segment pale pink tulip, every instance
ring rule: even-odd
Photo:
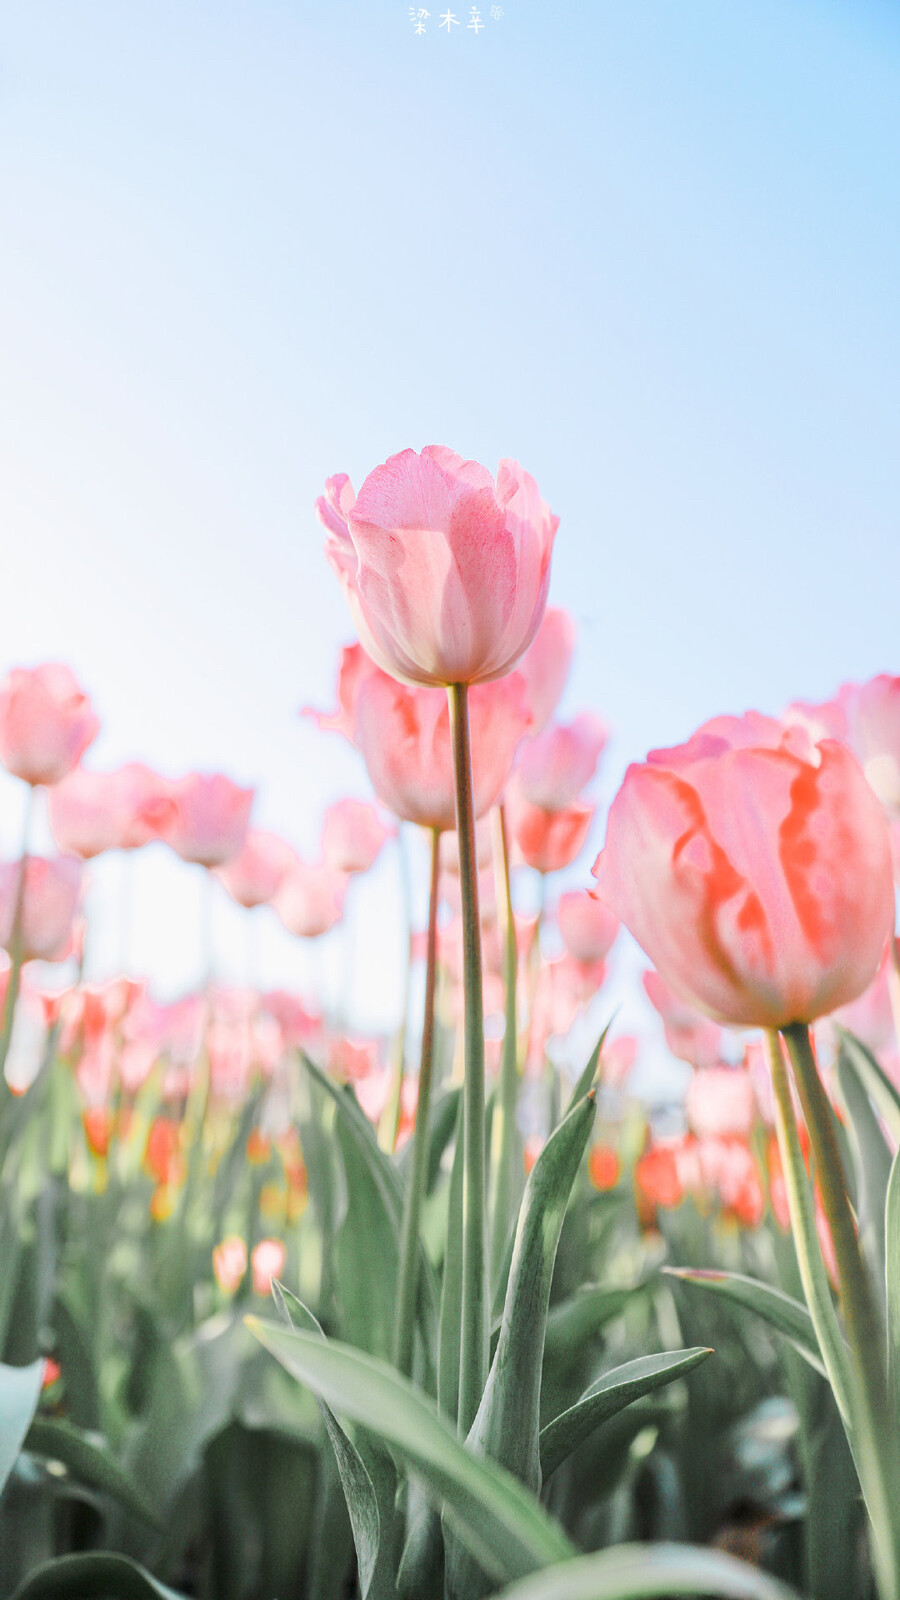
[[[513,460],[501,460],[496,485],[487,469],[440,446],[427,446],[419,455],[408,449],[391,458],[368,475],[357,498],[345,474],[330,479],[316,509],[329,534],[326,550],[347,598],[364,647],[384,670],[408,682],[425,685],[484,682],[507,674],[535,637],[546,605],[552,547],[558,522],[541,499],[535,481]]]
[[[858,759],[872,788],[892,817],[900,817],[900,677],[881,674],[861,685],[847,684],[842,686],[832,701],[814,705],[799,702],[790,707],[786,715],[786,722],[800,722],[816,740],[826,737],[837,738],[848,744]]]
[[[337,687],[338,705],[333,713],[323,713],[311,707],[304,707],[300,715],[310,717],[321,730],[341,732],[352,743],[354,736],[357,694],[362,683],[371,673],[379,670],[361,645],[357,643],[343,647],[339,663]]]
[[[519,662],[518,669],[526,680],[532,716],[532,733],[536,735],[542,732],[554,714],[568,678],[575,641],[575,626],[569,614],[561,608],[547,607],[535,638]]]
[[[699,1069],[715,1066],[721,1056],[721,1028],[695,1010],[670,989],[657,972],[647,971],[643,977],[643,985],[648,998],[662,1019],[667,1043],[672,1055]]]
[[[71,945],[74,922],[82,891],[82,866],[76,859],[66,856],[50,859],[28,855],[26,862],[18,939],[23,961],[37,959],[51,961],[67,959]],[[13,939],[15,911],[22,869],[21,862],[0,864],[0,947],[11,950]]]
[[[515,785],[511,785],[507,797],[506,806],[511,838],[517,858],[543,874],[561,870],[573,862],[586,842],[595,808],[581,801],[558,811],[547,811],[526,801]]]
[[[132,763],[114,771],[99,773],[77,767],[50,790],[48,801],[49,820],[54,839],[63,851],[88,860],[108,849],[132,849],[163,836],[174,810],[169,784],[140,763]]]
[[[428,827],[453,830],[456,822],[449,712],[446,693],[439,689],[410,687],[381,672],[374,672],[362,683],[357,697],[354,740],[361,752],[377,796],[398,817]],[[480,817],[496,802],[509,774],[516,747],[531,722],[524,683],[517,673],[496,684],[476,685],[469,693],[469,718],[473,769],[475,814]]]
[[[288,931],[298,937],[315,938],[330,930],[341,917],[347,877],[326,864],[309,864],[297,859],[290,868],[273,902],[274,907]]]
[[[574,890],[561,894],[557,908],[557,922],[566,948],[571,956],[580,962],[593,963],[604,961],[613,945],[620,927],[619,921],[610,910],[587,891]]]
[[[741,1069],[719,1065],[696,1070],[687,1089],[685,1109],[689,1125],[694,1133],[701,1137],[708,1136],[724,1137],[749,1135],[755,1116],[756,1102],[752,1080],[748,1073]]]
[[[525,801],[549,811],[559,811],[573,804],[593,777],[608,735],[605,723],[592,713],[584,712],[568,724],[550,724],[542,733],[523,742],[517,757],[515,781]]]
[[[266,1296],[270,1294],[273,1279],[278,1279],[283,1271],[286,1259],[286,1248],[283,1241],[275,1238],[267,1238],[259,1241],[251,1253],[251,1269],[253,1289],[257,1295]]]
[[[250,829],[240,852],[223,866],[216,869],[216,875],[236,902],[248,909],[271,902],[275,898],[297,860],[296,851],[281,837],[271,832]]]
[[[885,815],[850,751],[829,739],[800,752],[799,728],[786,734],[781,724],[754,714],[742,719],[721,718],[705,726],[683,747],[652,752],[646,764],[631,766],[610,811],[606,846],[594,867],[600,897],[622,918],[674,991],[704,1013],[726,1024],[775,1027],[811,1021],[860,995],[875,974],[895,914],[889,839]]]
[[[373,864],[391,831],[382,821],[370,803],[350,798],[346,798],[330,806],[324,818],[322,834],[322,849],[326,862],[337,870],[346,873],[366,872]]]
[[[221,866],[239,854],[246,841],[254,790],[240,788],[224,775],[193,773],[172,785],[171,795],[175,807],[166,827],[165,840],[184,860],[211,868]]]
[[[0,685],[0,759],[10,772],[32,785],[51,785],[58,782],[75,767],[99,731],[99,724],[87,696],[81,689],[70,668],[64,664],[50,663],[33,669],[13,668]]]

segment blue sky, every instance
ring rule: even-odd
[[[710,714],[827,695],[841,680],[900,670],[900,540],[898,536],[900,353],[900,13],[877,0],[610,0],[554,5],[512,0],[479,31],[437,28],[418,38],[396,0],[314,5],[301,0],[35,0],[5,7],[0,46],[0,503],[3,555],[1,664],[68,658],[93,693],[105,725],[95,764],[142,756],[166,771],[220,767],[260,787],[257,817],[312,852],[325,803],[366,783],[353,753],[296,719],[299,704],[331,704],[336,651],[352,634],[311,510],[326,474],[345,469],[356,481],[393,450],[440,441],[489,464],[517,455],[561,517],[551,596],[577,616],[581,644],[564,708],[596,707],[615,731],[598,792],[608,799],[627,761],[685,736]],[[136,955],[174,988],[191,958],[197,884],[157,853],[137,865]],[[262,960],[281,978],[335,958],[295,952],[265,923]],[[370,939],[392,894],[389,864],[359,898],[357,941]],[[0,787],[0,844],[13,849],[19,796]],[[222,957],[238,973],[240,932],[222,909]],[[358,1003],[377,1021],[383,985],[362,979]],[[120,896],[112,862],[97,874],[100,899]],[[98,935],[98,968],[116,957]]]

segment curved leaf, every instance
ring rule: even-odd
[[[126,1509],[157,1528],[162,1526],[156,1514],[117,1460],[106,1441],[100,1436],[56,1419],[38,1417],[32,1422],[22,1447],[31,1453],[62,1462],[79,1483],[109,1495]]]
[[[470,1455],[440,1418],[432,1402],[384,1363],[338,1343],[248,1317],[247,1324],[256,1337],[297,1378],[330,1404],[380,1437],[417,1472],[430,1498],[442,1505],[460,1539],[486,1571],[499,1580],[522,1575],[573,1554],[573,1545],[533,1496],[502,1469]]]
[[[578,1558],[500,1591],[494,1600],[654,1600],[677,1596],[706,1596],[724,1600],[801,1600],[796,1591],[757,1569],[722,1553],[688,1545],[668,1544],[623,1545],[602,1553]]]
[[[684,1375],[713,1354],[710,1348],[696,1348],[638,1358],[606,1373],[587,1389],[578,1402],[557,1417],[540,1432],[541,1465],[544,1476],[549,1476],[572,1451],[600,1425],[636,1400]]]
[[[826,1376],[812,1318],[804,1305],[773,1286],[740,1274],[712,1270],[663,1267],[663,1272],[684,1282],[717,1293],[739,1307],[753,1311],[777,1331],[787,1337],[798,1352],[819,1375]]]
[[[854,1072],[874,1104],[896,1143],[900,1144],[900,1092],[887,1076],[874,1055],[863,1042],[850,1032],[839,1027],[840,1045],[840,1054]]]
[[[5,1484],[18,1457],[38,1403],[41,1391],[45,1364],[42,1358],[28,1366],[20,1367],[0,1365],[0,1492]]]
[[[111,1600],[184,1600],[183,1596],[161,1583],[135,1562],[121,1555],[93,1553],[66,1556],[43,1564],[32,1572],[15,1591],[12,1600]]]
[[[605,1324],[620,1314],[632,1298],[647,1291],[648,1283],[643,1282],[629,1288],[595,1285],[584,1285],[568,1298],[551,1307],[548,1315],[545,1343],[545,1358],[566,1358],[571,1352],[580,1352],[585,1341],[600,1331]]]

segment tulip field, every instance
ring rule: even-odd
[[[254,793],[220,772],[164,776],[139,763],[103,771],[91,754],[100,724],[75,662],[12,665],[0,685],[0,753],[22,848],[0,873],[0,1597],[117,1600],[626,1600],[687,1595],[756,1600],[900,1600],[900,959],[895,910],[900,868],[900,676],[843,685],[829,702],[750,711],[717,705],[686,741],[629,767],[603,821],[592,788],[608,737],[600,705],[559,717],[577,635],[570,614],[548,600],[557,520],[518,461],[502,460],[496,474],[440,445],[376,464],[356,493],[346,475],[331,476],[315,509],[349,614],[331,708],[309,711],[323,745],[344,739],[359,753],[371,794],[337,800],[321,819],[315,857],[254,823]],[[205,980],[163,1000],[140,970],[90,978],[92,861],[161,844],[254,917],[276,917],[295,941],[318,941],[340,925],[351,880],[401,863],[401,835],[420,867],[404,1014],[385,1036],[364,1035],[327,995]],[[635,997],[658,1053],[682,1064],[686,1089],[678,1103],[636,1093],[642,1048],[607,995],[612,954],[630,940],[641,951]]]

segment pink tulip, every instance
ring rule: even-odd
[[[706,1015],[727,1024],[776,1027],[811,1021],[860,994],[874,976],[895,914],[887,821],[852,754],[833,740],[824,740],[801,753],[800,733],[753,713],[744,718],[716,718],[680,748],[652,752],[646,764],[631,766],[610,811],[606,845],[594,867],[600,897],[621,917],[674,991]]]
[[[563,692],[569,674],[575,639],[575,626],[569,614],[561,608],[548,607],[533,642],[520,660],[518,669],[526,680],[532,716],[532,734],[540,734],[553,716]]]
[[[253,1292],[264,1297],[270,1293],[273,1279],[278,1279],[283,1271],[286,1259],[286,1248],[283,1241],[271,1237],[259,1241],[251,1253],[251,1268]]]
[[[895,817],[900,816],[900,678],[881,673],[863,685],[846,684],[841,687],[833,701],[817,706],[798,703],[788,710],[786,721],[800,721],[810,732],[813,738],[834,737],[846,742],[857,757],[871,786],[889,813]]]
[[[663,1020],[666,1041],[671,1052],[676,1058],[687,1062],[698,1070],[716,1065],[721,1054],[721,1029],[706,1017],[699,1014],[676,995],[656,972],[646,971],[643,977],[643,986],[650,1001]]]
[[[754,1122],[756,1105],[753,1083],[748,1073],[740,1069],[719,1065],[696,1070],[688,1087],[685,1104],[686,1115],[692,1131],[700,1137],[713,1136],[721,1138],[749,1135]]]
[[[553,541],[558,522],[541,499],[535,481],[513,460],[501,460],[496,485],[487,469],[440,446],[427,446],[419,455],[407,448],[368,475],[357,498],[345,474],[329,480],[316,511],[328,531],[327,554],[343,588],[365,649],[384,670],[410,683],[425,685],[483,682],[506,675],[536,636],[546,604]]]
[[[391,832],[380,819],[374,807],[369,803],[349,798],[334,803],[325,814],[322,835],[322,848],[325,859],[336,870],[347,873],[366,872],[371,867]]]
[[[602,1079],[605,1086],[614,1089],[622,1089],[636,1061],[638,1050],[638,1039],[632,1035],[623,1035],[604,1043],[601,1059]]]
[[[576,961],[592,963],[605,961],[619,931],[619,921],[609,909],[588,892],[575,890],[562,894],[557,907],[557,922],[568,952]]]
[[[585,843],[594,814],[594,806],[579,802],[558,811],[547,811],[526,801],[516,785],[510,785],[506,806],[511,838],[517,855],[524,863],[544,874],[560,870],[573,862]]]
[[[236,902],[248,909],[270,902],[274,899],[297,860],[296,852],[283,838],[271,832],[250,829],[240,852],[223,866],[216,869],[216,875]]]
[[[99,731],[99,723],[86,696],[68,666],[51,662],[33,669],[15,668],[9,672],[0,687],[0,759],[10,772],[32,785],[51,785],[58,782],[75,767]]]
[[[357,700],[354,739],[362,754],[377,796],[397,817],[428,827],[453,830],[456,824],[449,714],[446,694],[440,689],[410,687],[376,670],[361,685]],[[481,816],[496,802],[507,779],[517,745],[530,723],[524,681],[514,673],[500,683],[475,686],[468,698],[474,782],[475,816]]]
[[[171,791],[174,809],[166,828],[165,840],[184,860],[212,868],[221,866],[238,855],[246,842],[254,790],[240,788],[224,775],[192,773],[173,785]]]
[[[599,757],[607,739],[607,727],[599,717],[586,711],[568,725],[550,724],[543,733],[524,742],[519,752],[516,765],[516,783],[525,801],[549,811],[559,811],[573,804],[594,775]]]
[[[77,767],[49,791],[48,804],[50,826],[57,844],[66,852],[88,860],[108,849],[131,849],[162,837],[174,811],[169,784],[140,763],[132,763],[114,771],[101,773]]]
[[[247,1265],[247,1250],[245,1240],[237,1235],[227,1235],[212,1252],[213,1272],[219,1287],[225,1294],[235,1294],[245,1276]]]
[[[82,868],[80,862],[67,856],[49,859],[29,855],[26,862],[19,933],[19,942],[23,960],[62,960],[68,957],[73,935],[73,926],[82,890]],[[11,950],[16,906],[21,874],[21,862],[0,864],[0,947]]]
[[[374,672],[378,670],[361,645],[357,643],[342,648],[339,665],[337,687],[338,705],[334,713],[323,713],[311,707],[305,707],[301,714],[310,717],[321,730],[341,732],[352,743],[354,734],[357,695],[362,682]]]
[[[273,902],[275,909],[288,931],[298,937],[309,938],[318,937],[331,929],[341,916],[347,879],[346,875],[323,863],[312,865],[297,859],[289,870]]]

